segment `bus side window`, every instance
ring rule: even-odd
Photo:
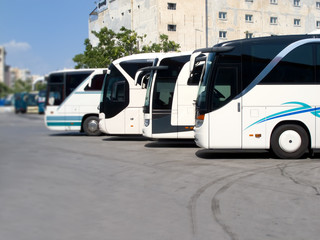
[[[270,72],[262,81],[261,84],[312,84],[315,82],[314,73],[315,72],[313,58],[313,44],[305,44],[293,50],[286,55]]]
[[[91,85],[90,87],[88,83],[84,90],[87,91],[101,91],[103,85],[104,77],[105,79],[105,74],[97,74],[99,75],[95,75],[91,80]]]

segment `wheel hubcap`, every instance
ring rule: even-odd
[[[287,130],[280,135],[279,140],[279,145],[280,147],[283,151],[291,153],[296,151],[300,148],[302,141],[301,136],[295,131],[291,130]]]
[[[98,122],[94,120],[93,120],[89,122],[88,125],[88,129],[92,132],[94,132],[98,130]]]

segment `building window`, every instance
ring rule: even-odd
[[[228,19],[227,18],[227,13],[225,12],[219,12],[219,19],[224,20]]]
[[[294,6],[296,7],[300,7],[300,0],[294,0]]]
[[[320,9],[320,2],[316,2],[316,8],[319,9]]]
[[[253,33],[246,32],[246,37],[247,39],[252,38],[253,38]]]
[[[270,17],[270,24],[275,25],[279,24],[278,23],[278,18],[276,17]]]
[[[278,0],[270,0],[270,4],[274,4],[277,5],[278,4]]]
[[[226,39],[227,33],[226,31],[219,31],[219,38],[224,39]]]
[[[299,19],[294,19],[294,26],[301,26],[301,20]]]
[[[171,10],[176,10],[176,3],[168,3],[168,9]]]
[[[168,24],[168,31],[176,31],[176,25],[170,24]]]
[[[319,30],[320,28],[320,21],[316,21],[316,26]]]
[[[253,21],[252,18],[253,20],[253,15],[247,14],[245,16],[245,21],[248,22],[253,22]]]

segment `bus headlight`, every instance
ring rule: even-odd
[[[144,122],[145,127],[148,127],[150,123],[150,119],[145,119]]]
[[[196,129],[197,128],[201,127],[204,121],[204,115],[199,115],[196,117],[195,124]]]

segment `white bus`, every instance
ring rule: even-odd
[[[300,158],[306,153],[320,148],[320,35],[292,35],[290,36],[276,36],[232,41],[219,44],[208,50],[209,54],[206,65],[204,74],[200,84],[196,105],[196,115],[195,140],[198,146],[210,149],[271,149],[278,158]]]
[[[150,79],[147,86],[147,91],[144,108],[144,119],[143,136],[154,139],[194,139],[194,134],[193,129],[195,122],[195,108],[194,103],[196,99],[199,81],[204,61],[197,60],[190,77],[190,53],[170,53],[162,56],[159,60],[156,67],[148,68],[151,70]],[[146,67],[143,71],[149,71]]]
[[[107,69],[84,69],[76,70],[72,69],[53,72],[47,77],[47,94],[46,99],[45,122],[46,126],[51,130],[78,131],[82,131],[91,136],[100,135],[98,111],[97,106],[98,106],[103,82]]]
[[[142,110],[146,92],[146,89],[142,89],[139,85],[135,85],[134,78],[138,69],[145,67],[152,66],[159,53],[144,53],[124,57],[113,61],[109,67],[109,73],[105,80],[101,94],[99,120],[99,126],[102,132],[113,135],[138,135],[142,134],[143,118],[143,112]]]

